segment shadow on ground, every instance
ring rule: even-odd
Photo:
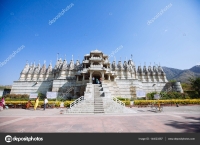
[[[173,121],[169,121],[171,122],[164,125],[166,125],[171,126],[177,129],[185,129],[185,131],[183,132],[190,133],[200,133],[200,117],[185,117],[186,121],[188,118],[188,121],[187,122]],[[192,121],[193,120],[195,121]]]

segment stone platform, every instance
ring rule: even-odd
[[[4,133],[9,132],[13,133],[22,132],[30,132],[34,133],[38,132],[43,133],[59,132],[64,133],[68,132],[73,133],[82,132],[93,133],[97,132],[104,133],[120,132],[127,133],[172,133],[200,133],[200,105],[192,105],[194,106],[164,107],[164,112],[156,112],[152,111],[150,107],[140,108],[135,107],[131,108],[138,113],[132,113],[124,114],[85,114],[60,114],[61,109],[47,109],[44,111],[39,107],[35,112],[32,108],[30,110],[20,109],[5,109],[2,111],[0,111],[0,132]]]

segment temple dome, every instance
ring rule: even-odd
[[[96,49],[97,50],[93,50],[89,53],[102,53],[102,52]]]

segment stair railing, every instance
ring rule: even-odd
[[[84,96],[82,96],[78,98],[71,103],[70,104],[70,109],[74,106],[78,105],[78,103],[80,103],[83,99],[84,101]]]
[[[125,106],[125,103],[121,101],[115,97],[113,97],[113,101],[114,101],[119,104],[123,106]]]

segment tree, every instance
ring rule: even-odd
[[[186,83],[181,83],[181,84],[183,91],[191,91],[192,90],[191,85],[192,84]]]
[[[169,82],[173,85],[178,81],[175,80],[170,80]]]
[[[192,87],[192,90],[193,88],[195,92],[196,91],[198,95],[199,98],[200,96],[200,77],[196,77],[198,78],[189,78],[190,83]]]
[[[45,97],[45,95],[40,92],[38,92],[38,97],[43,100]]]

